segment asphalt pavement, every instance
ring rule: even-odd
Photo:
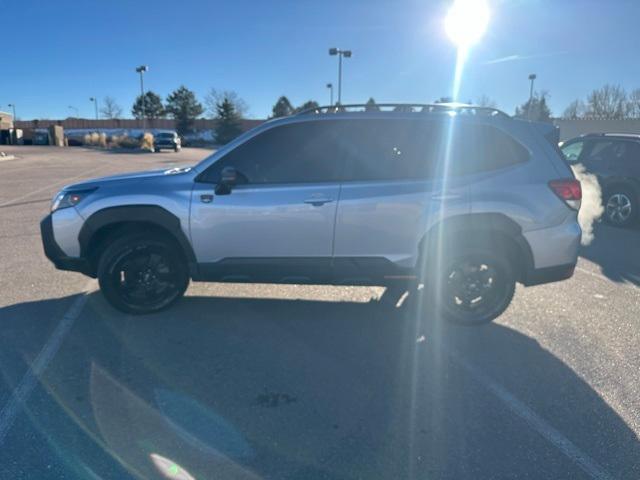
[[[74,273],[57,271],[43,255],[38,222],[47,213],[51,198],[62,185],[94,176],[195,163],[210,152],[185,148],[181,153],[123,154],[78,148],[2,147],[17,158],[0,164],[0,479],[255,478],[282,479],[494,479],[498,478],[565,479],[640,479],[640,229],[622,230],[597,224],[594,243],[582,249],[575,277],[564,282],[518,290],[510,309],[493,324],[476,328],[453,327],[438,320],[426,305],[410,298],[397,307],[382,288],[213,284],[192,283],[185,298],[169,311],[137,318],[115,312],[102,298],[95,281]]]

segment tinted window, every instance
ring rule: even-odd
[[[432,125],[426,122],[395,120],[365,120],[361,121],[344,122],[340,147],[347,159],[345,176],[345,180],[383,180],[422,179],[432,177],[435,169],[435,157],[429,153],[429,145],[432,140],[430,133]]]
[[[452,123],[450,127],[452,141],[449,157],[449,171],[451,175],[465,175],[500,169],[515,165],[527,161],[529,157],[528,151],[507,134],[494,127],[486,125],[460,124]],[[441,154],[443,158],[447,156],[441,149]],[[450,135],[446,134],[442,136],[446,138]]]
[[[275,127],[260,134],[234,149],[213,165],[207,172],[207,181],[217,182],[221,170],[226,166],[233,166],[239,173],[240,183],[257,184],[316,182],[338,181],[341,171],[341,157],[337,151],[336,140],[337,131],[332,125],[336,122],[323,121],[321,122],[308,122]]]
[[[572,163],[576,163],[579,159],[582,152],[584,146],[584,142],[579,141],[563,146],[561,149],[564,155],[568,162]]]
[[[380,180],[427,179],[442,175],[463,175],[507,167],[528,160],[528,152],[506,134],[491,126],[462,124],[453,120],[446,122],[434,122],[407,120],[369,120],[355,123],[344,130],[349,142],[345,143],[349,148],[345,180]]]

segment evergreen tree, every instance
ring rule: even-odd
[[[526,102],[519,107],[516,107],[515,114],[516,117],[536,121],[551,122],[551,116],[552,114],[547,104],[548,92],[544,91],[540,93],[536,92],[531,99]]]
[[[152,119],[157,118],[161,118],[165,116],[165,110],[160,97],[155,93],[151,91],[147,91],[144,96],[144,117]],[[143,118],[143,99],[140,94],[136,99],[132,108],[132,114],[135,118],[139,119]]]
[[[286,96],[281,96],[273,107],[272,112],[272,117],[274,118],[286,116],[291,115],[294,111],[294,110],[290,102]]]
[[[241,131],[240,115],[237,111],[233,102],[230,98],[225,97],[222,101],[219,101],[216,107],[217,111],[216,118],[217,122],[216,129],[216,140],[218,144],[224,144],[228,143],[239,135]]]
[[[311,100],[309,100],[303,104],[299,107],[297,107],[294,111],[294,113],[300,112],[305,110],[316,109],[320,106],[318,102]]]
[[[190,130],[196,118],[202,114],[204,110],[202,105],[197,100],[195,94],[184,86],[181,86],[167,97],[166,102],[166,112],[172,116],[176,121],[177,132],[182,136]]]
[[[373,97],[370,97],[368,101],[366,103],[365,110],[368,111],[379,111],[380,109],[377,105]]]

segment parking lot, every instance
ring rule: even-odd
[[[352,479],[402,478],[455,479],[513,478],[632,479],[640,476],[640,228],[626,230],[597,225],[593,244],[583,248],[575,276],[566,282],[517,290],[513,304],[497,322],[480,328],[453,327],[434,319],[427,306],[407,300],[396,308],[380,288],[214,284],[193,284],[180,304],[160,314],[138,317],[117,313],[101,298],[96,282],[76,273],[57,271],[42,252],[38,221],[48,212],[50,199],[61,186],[89,177],[193,163],[208,155],[206,150],[185,148],[181,153],[139,154],[111,153],[81,148],[2,147],[17,158],[0,164],[0,478],[267,478]]]

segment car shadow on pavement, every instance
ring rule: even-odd
[[[119,314],[109,307],[99,293],[93,293],[40,380],[32,397],[24,406],[24,421],[14,424],[0,455],[5,474],[14,469],[34,478],[47,478],[47,468],[59,464],[71,474],[80,467],[101,477],[137,478],[272,478],[276,479],[407,478],[589,478],[581,468],[544,436],[549,433],[522,414],[522,405],[615,478],[638,478],[639,439],[618,414],[569,367],[527,335],[499,324],[473,328],[454,327],[432,319],[416,301],[396,309],[376,301],[361,303],[270,298],[186,297],[169,311],[138,317]],[[47,313],[64,311],[71,297],[18,304],[0,309],[0,325],[9,324],[18,343],[2,342],[1,359],[13,348],[14,357],[32,358],[37,349],[27,341]],[[3,384],[16,379],[4,371]]]
[[[629,283],[640,286],[640,228],[617,228],[598,223],[594,231],[594,239],[590,245],[581,247],[580,255],[600,266],[601,273],[611,280],[620,283]]]

